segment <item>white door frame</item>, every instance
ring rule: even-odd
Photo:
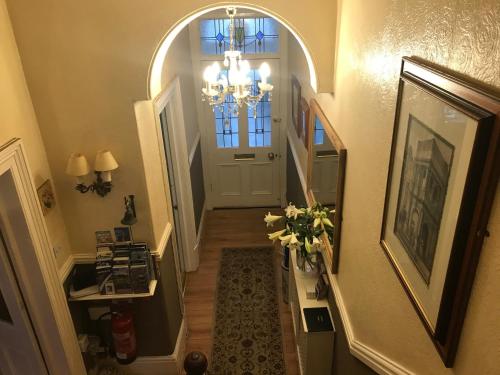
[[[16,220],[22,219],[26,225],[10,225],[10,215],[4,215],[4,225],[3,232],[16,275],[18,279],[45,361],[51,375],[82,375],[86,373],[69,309],[59,276],[56,261],[53,253],[46,226],[38,199],[36,188],[31,175],[23,145],[20,139],[14,139],[0,147],[0,175],[7,173],[11,174],[21,206],[21,212],[16,212]]]
[[[281,205],[283,207],[287,206],[286,197],[286,155],[289,93],[288,54],[288,39],[289,31],[280,22],[280,51],[278,55],[260,54],[252,56],[248,55],[244,57],[249,60],[256,59],[269,59],[267,58],[279,59],[280,69],[280,100],[275,102],[280,120],[278,123],[272,123],[272,126],[279,127],[280,134],[279,139],[279,169],[280,175],[279,177]],[[199,17],[188,24],[191,51],[195,92],[200,94],[199,98],[194,99],[194,105],[196,106],[201,138],[200,142],[203,160],[209,160],[211,147],[208,132],[212,130],[206,126],[205,115],[205,108],[208,104],[201,101],[202,77],[202,71],[203,59],[208,57],[202,56],[200,52],[199,21],[201,18]],[[207,210],[212,210],[214,207],[214,195],[211,189],[210,168],[210,163],[204,165],[203,171],[206,197],[205,204]],[[223,60],[223,55],[209,56],[209,60]]]
[[[169,128],[172,130],[170,145],[174,155],[176,156],[172,162],[174,166],[174,172],[179,207],[181,231],[183,238],[176,240],[182,242],[184,264],[187,272],[194,271],[198,268],[199,262],[199,257],[192,193],[191,182],[189,158],[185,130],[185,126],[179,77],[176,77],[158,97],[154,101],[154,111],[159,150],[164,178],[165,190],[169,192],[167,162],[163,142],[163,137],[160,120],[160,113],[167,107],[167,120]],[[170,203],[170,197],[167,198]]]

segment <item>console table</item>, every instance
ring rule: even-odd
[[[335,330],[333,324],[333,320],[327,300],[306,299],[306,289],[316,286],[317,277],[310,277],[306,276],[297,268],[296,255],[296,251],[291,251],[290,256],[289,279],[289,298],[292,317],[300,371],[301,375],[330,375],[332,370],[334,343],[334,336]]]

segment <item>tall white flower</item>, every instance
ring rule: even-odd
[[[322,244],[321,240],[314,236],[313,238],[312,247],[315,252],[318,251],[320,251]]]
[[[264,220],[266,223],[267,227],[273,227],[274,223],[282,218],[282,216],[277,215],[273,215],[269,212],[265,217]]]
[[[281,241],[281,245],[283,246],[287,246],[289,244],[292,237],[292,235],[291,234],[284,236],[280,236],[279,238]]]
[[[286,231],[286,229],[285,229],[271,233],[268,234],[268,238],[273,241],[273,243],[283,235]]]
[[[322,218],[321,220],[323,224],[328,226],[332,227],[334,226],[332,222],[331,223],[330,219],[326,218]]]
[[[303,244],[304,243],[300,242],[295,233],[292,232],[289,244],[288,245],[290,250],[299,250],[300,248]]]
[[[292,217],[296,220],[299,215],[303,215],[304,213],[305,212],[301,210],[296,208],[296,206],[290,203],[285,210],[286,216],[288,218],[292,218]]]
[[[321,218],[318,217],[314,219],[314,221],[313,225],[315,228],[321,224]]]

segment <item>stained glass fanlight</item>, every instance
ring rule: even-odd
[[[241,58],[241,49],[245,39],[245,35],[244,26],[235,26],[235,22],[236,8],[230,7],[225,10],[229,18],[229,50],[224,51],[224,68],[222,72],[218,62],[215,62],[207,67],[204,72],[203,78],[205,82],[205,86],[202,90],[202,97],[204,101],[208,101],[209,105],[214,109],[222,112],[226,111],[230,111],[233,116],[239,116],[239,108],[246,104],[249,110],[253,111],[254,118],[257,118],[257,105],[265,95],[270,100],[273,87],[268,81],[271,72],[269,65],[265,62],[259,67],[259,74],[261,79],[258,83],[258,89],[253,88],[253,82],[249,76],[251,71],[249,62]],[[261,43],[264,37],[264,33],[259,29],[255,35],[257,43]],[[215,38],[221,46],[224,41],[224,35],[219,32]],[[227,100],[227,96],[232,96],[231,100]],[[235,42],[237,45],[240,50],[236,49]]]

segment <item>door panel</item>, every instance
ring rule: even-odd
[[[0,232],[0,291],[4,304],[3,319],[0,319],[0,374],[4,375],[31,374],[47,374],[47,372],[25,305],[10,263],[9,257],[6,251],[6,247]]]
[[[254,163],[249,165],[250,171],[251,189],[250,194],[254,196],[257,195],[273,195],[273,162],[266,162],[264,163]]]
[[[218,194],[222,196],[242,196],[241,164],[217,164],[217,179],[220,183],[217,184]]]
[[[280,135],[279,116],[279,60],[266,60],[271,67],[274,88],[272,92],[272,99],[267,95],[259,102],[256,108],[256,113],[245,105],[239,108],[239,116],[233,113],[223,113],[217,110],[213,111],[207,103],[203,106],[206,116],[207,136],[209,151],[210,198],[212,207],[241,207],[274,206],[280,205],[279,144]],[[263,62],[260,60],[249,60],[251,67],[250,77],[254,80],[255,88],[260,78],[257,68]]]

